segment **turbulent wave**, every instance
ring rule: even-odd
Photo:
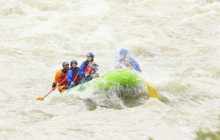
[[[84,91],[79,92],[75,91],[69,94],[73,94],[83,100],[90,100],[94,103],[91,105],[94,105],[102,107],[120,109],[130,107],[134,107],[143,104],[149,97],[149,96],[147,92],[146,84],[144,83],[143,83],[134,88],[130,88],[123,86],[117,85],[112,87],[107,91],[101,89],[97,89],[89,88]]]
[[[220,0],[163,0],[84,0],[0,0],[0,89],[0,100],[2,104],[0,108],[0,134],[2,139],[103,139],[146,139],[151,136],[155,139],[171,139],[190,140],[195,138],[197,130],[204,128],[214,132],[219,129],[220,84],[220,39]],[[142,77],[153,86],[161,96],[161,100],[149,98],[145,84],[135,89],[130,89],[123,87],[117,86],[108,91],[89,89],[82,92],[76,92],[69,94],[60,94],[55,90],[41,102],[35,100],[38,97],[50,92],[55,72],[62,67],[61,64],[64,60],[69,61],[76,59],[80,65],[85,59],[85,55],[89,52],[95,53],[95,60],[100,66],[99,72],[101,76],[114,68],[115,59],[121,47],[129,49],[129,54],[139,62],[142,70]]]

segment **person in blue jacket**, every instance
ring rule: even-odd
[[[82,75],[79,70],[81,69],[78,67],[77,66],[77,62],[76,60],[72,60],[70,63],[71,67],[68,72],[67,79],[67,80],[69,87],[72,87],[77,85],[81,82],[82,78]]]
[[[128,50],[123,48],[121,48],[120,53],[120,57],[119,62],[120,64],[119,65],[123,64],[123,65],[127,67],[127,68],[134,69],[137,71],[141,72],[140,66],[139,65],[137,61],[133,58],[129,56],[128,55]]]
[[[86,81],[90,80],[96,77],[98,77],[98,75],[97,71],[99,66],[94,62],[94,54],[91,52],[89,52],[86,56],[86,61],[83,61],[83,62],[80,67],[80,74],[87,79],[86,80]]]

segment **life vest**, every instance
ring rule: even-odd
[[[60,73],[59,79],[58,80],[59,86],[63,85],[67,85],[67,78],[68,70],[64,70],[62,69]]]
[[[130,61],[129,62],[129,58],[122,58],[118,61],[128,68],[132,69],[133,67]]]
[[[130,62],[129,61],[125,61],[124,64],[127,68],[132,68],[132,66]]]
[[[79,68],[78,69],[78,70],[74,72],[74,71],[75,70],[71,69],[73,73],[72,78],[74,80],[76,81],[73,81],[77,83],[80,82],[82,79],[82,77],[78,76]],[[77,76],[77,77],[76,78],[76,76]]]
[[[94,65],[96,64],[88,64],[87,62],[87,65],[84,70],[85,73],[89,73],[91,75],[96,73],[97,69],[98,68]]]

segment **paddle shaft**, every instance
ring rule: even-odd
[[[62,82],[57,85],[56,85],[54,90],[53,89],[45,95],[44,94],[43,99],[46,97],[55,90],[56,88],[57,87],[61,84],[67,79],[65,78]]]
[[[47,97],[52,91],[55,91],[53,90],[52,90],[45,95],[44,96],[43,98]]]
[[[79,72],[78,70],[77,74],[74,79],[73,82],[75,82],[75,81],[78,76]],[[72,85],[70,85],[70,87],[66,90],[69,91],[72,87]]]
[[[81,85],[80,86],[79,90],[80,90],[85,81],[87,77],[86,76],[83,80]]]
[[[85,77],[82,82],[79,89],[80,90],[82,86],[85,82],[86,79],[89,75]],[[90,68],[87,73],[89,73],[91,69],[92,68]]]

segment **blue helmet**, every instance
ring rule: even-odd
[[[128,50],[123,48],[121,48],[120,53],[121,54],[128,54]]]
[[[90,52],[85,56],[90,57],[93,59],[94,58],[94,54],[91,52]]]
[[[62,66],[68,65],[70,64],[66,61],[65,60],[62,64]]]
[[[77,61],[76,60],[72,60],[70,63],[71,65],[75,63],[76,65],[77,63]]]

